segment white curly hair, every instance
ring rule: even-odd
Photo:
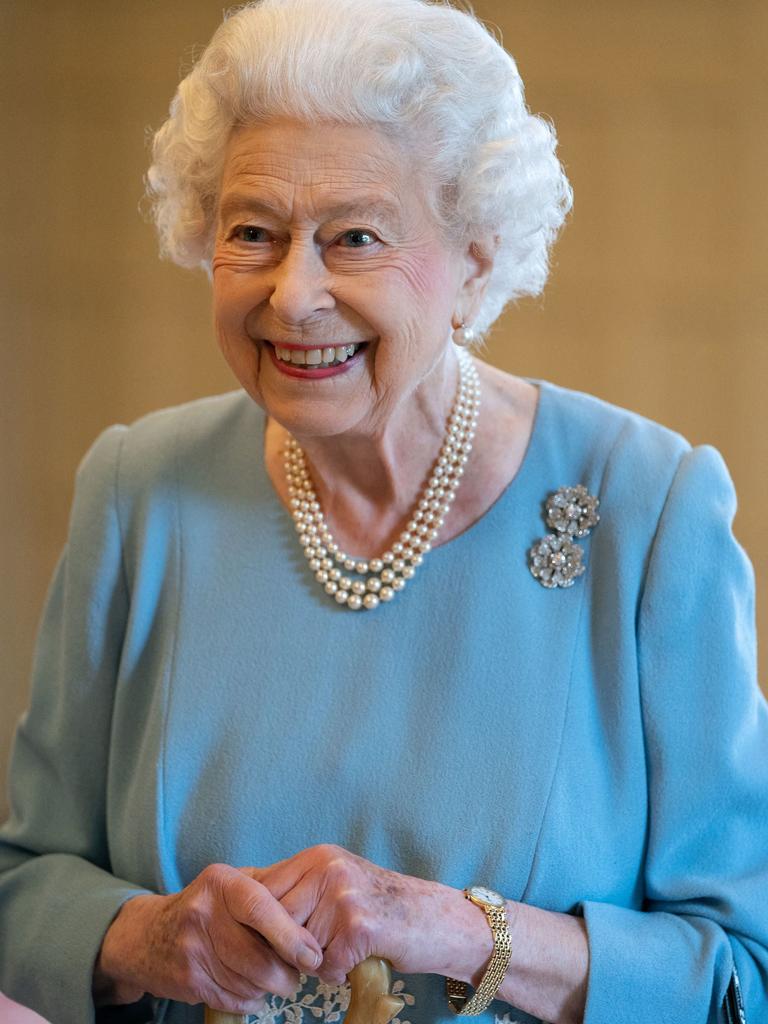
[[[498,247],[486,294],[473,328],[481,337],[511,300],[542,292],[548,273],[550,248],[572,204],[572,190],[556,154],[557,138],[551,123],[529,112],[516,63],[474,14],[442,0],[258,0],[230,10],[190,73],[183,79],[171,104],[169,117],[153,138],[153,162],[147,174],[147,192],[160,239],[161,254],[186,267],[202,266],[210,274],[218,191],[226,145],[233,127],[285,117],[305,122],[326,121],[374,127],[415,148],[434,190],[428,201],[445,239],[456,245],[494,236]]]

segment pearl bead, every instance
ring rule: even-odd
[[[329,570],[333,568],[333,563],[332,559],[325,557],[321,558],[321,567],[325,570]]]
[[[382,561],[386,564],[390,564],[394,559],[394,554],[390,551],[385,551],[382,556]]]
[[[392,550],[395,555],[399,555],[402,552],[403,544],[399,541],[392,545]]]
[[[384,564],[382,560],[378,559],[372,559],[369,563],[369,567],[371,572],[377,573],[381,572]]]
[[[402,571],[403,567],[405,563],[402,558],[398,558],[392,561],[392,569],[398,572]]]
[[[356,581],[352,582],[351,589],[354,594],[363,595],[366,591],[366,584],[362,581]]]
[[[329,569],[329,579],[337,582],[341,579],[341,575],[342,575],[340,570],[336,568]]]
[[[422,554],[414,553],[410,559],[412,565],[418,567],[423,563],[423,559]]]
[[[406,579],[412,579],[415,573],[415,568],[411,565],[405,565],[402,569],[402,576]]]
[[[321,567],[321,561],[317,558],[313,558],[309,560],[309,568],[314,572],[318,571]]]
[[[344,562],[344,568],[348,571],[354,571],[356,566],[355,560],[347,558]]]
[[[383,583],[391,583],[395,578],[395,572],[391,569],[385,569],[381,572],[380,576]]]
[[[353,610],[357,610],[361,608],[362,604],[362,599],[359,594],[353,593],[348,596],[347,601],[347,606]]]
[[[379,598],[375,593],[369,593],[364,596],[363,600],[363,604],[366,609],[372,609],[376,608],[379,604]]]
[[[327,571],[321,569],[315,573],[315,577],[318,582],[325,584],[328,580],[328,575]]]
[[[379,591],[382,585],[382,581],[377,577],[373,576],[367,580],[366,585],[368,590],[375,593]]]
[[[394,591],[400,591],[404,589],[405,585],[405,580],[400,577],[396,577],[392,582],[391,586]]]
[[[307,558],[314,558],[316,554],[315,548],[311,545],[304,548],[304,553]]]
[[[349,595],[347,591],[342,589],[338,589],[334,595],[336,602],[340,604],[344,604],[348,601]]]
[[[338,590],[338,584],[332,580],[329,579],[324,586],[325,592],[330,595],[334,595]]]
[[[346,590],[350,590],[352,584],[350,579],[346,576],[342,576],[339,580],[339,585],[342,589]]]
[[[364,574],[368,572],[369,567],[367,562],[363,561],[359,561],[354,564],[355,570],[360,574]]]
[[[387,602],[393,599],[395,593],[392,587],[388,586],[383,586],[379,593],[379,597],[381,601]]]

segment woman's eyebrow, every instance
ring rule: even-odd
[[[386,221],[392,225],[398,227],[402,225],[401,209],[393,203],[378,197],[372,197],[367,199],[358,200],[336,205],[324,211],[324,216],[328,219],[352,215],[363,216],[369,216]]]
[[[396,227],[400,227],[402,223],[401,213],[398,205],[378,197],[360,197],[322,209],[319,215],[326,220],[350,215],[365,216],[372,216],[385,221]],[[283,219],[288,219],[285,209],[243,192],[233,192],[227,194],[221,202],[219,212],[220,220],[224,220],[236,212],[243,211],[263,214]]]

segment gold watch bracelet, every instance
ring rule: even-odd
[[[480,983],[472,996],[468,998],[468,984],[452,978],[446,978],[446,993],[449,1005],[456,1014],[461,1016],[478,1015],[484,1011],[496,995],[505,977],[512,956],[512,947],[505,907],[481,906],[485,912],[491,928],[494,944],[490,962]]]

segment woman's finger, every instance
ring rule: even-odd
[[[211,936],[217,955],[217,963],[212,965],[211,972],[215,980],[230,990],[246,993],[250,997],[256,991],[277,993],[285,998],[299,987],[299,974],[294,967],[284,962],[262,937],[251,928],[236,921],[229,916],[227,926],[212,931]]]
[[[236,869],[231,869],[222,880],[222,895],[226,909],[234,919],[258,932],[284,961],[306,972],[313,972],[322,960],[322,949],[309,931],[297,924],[280,903],[264,885]]]
[[[262,1010],[265,1004],[265,993],[255,988],[245,996],[241,992],[230,990],[227,986],[209,978],[201,988],[200,997],[202,1002],[213,1010],[226,1013],[241,1014],[257,1014]]]

